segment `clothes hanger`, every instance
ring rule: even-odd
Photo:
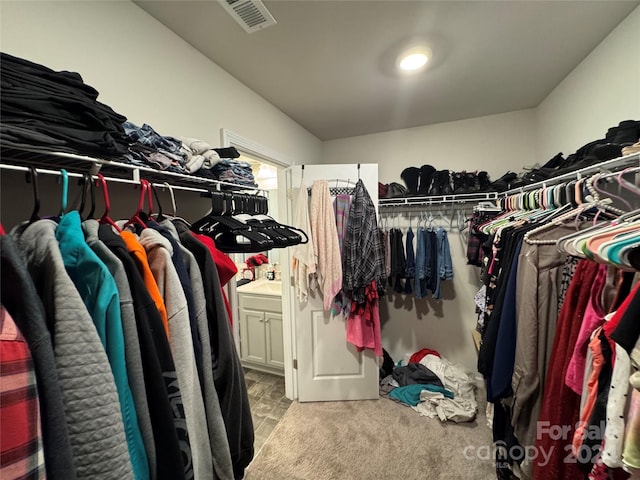
[[[81,191],[80,204],[78,210],[81,219],[83,218],[83,214],[86,204],[87,191],[90,190],[91,198],[91,208],[89,214],[91,215],[85,218],[90,218],[93,213],[95,206],[95,195],[94,191],[92,178],[90,174],[85,172],[78,182],[81,187]]]
[[[286,242],[281,245],[282,247],[308,243],[309,240],[307,235],[303,230],[287,225],[281,224],[268,215],[268,199],[265,197],[258,197],[250,195],[244,195],[239,198],[245,202],[245,206],[248,206],[248,211],[254,211],[257,215],[250,216],[248,219],[241,214],[234,218],[242,219],[259,232],[271,237],[275,241],[277,240],[282,242],[282,238],[278,237],[284,237]]]
[[[61,207],[59,212],[58,219],[59,221],[63,217],[67,208],[68,200],[68,174],[65,168],[60,170],[60,178],[62,186],[61,191]]]
[[[213,239],[220,250],[226,253],[254,253],[269,250],[274,247],[274,242],[271,238],[233,217],[233,198],[228,194],[221,192],[211,192],[212,204],[212,209],[210,213],[192,225],[191,230],[208,236]]]
[[[638,172],[640,169],[640,167],[631,167],[624,170],[619,173],[616,178],[621,187],[627,190],[636,194],[636,195],[640,195],[640,190],[637,186],[623,178],[622,179],[623,175],[634,172]]]
[[[613,193],[603,190],[598,187],[598,182],[605,177],[605,174],[601,173],[593,176],[593,180],[591,183],[592,187],[600,194],[605,197],[613,198],[622,202],[626,206],[628,210],[633,210],[633,208],[629,202],[625,199],[620,196],[614,195]]]
[[[157,190],[153,184],[150,184],[150,186],[156,201],[156,205],[158,206],[158,212],[155,218],[155,221],[159,223],[166,219],[166,218],[163,213],[163,210]],[[150,216],[151,218],[151,213]]]
[[[94,183],[93,179],[91,175],[87,174],[88,176],[88,182],[90,186],[91,204],[91,208],[87,215],[86,219],[90,219],[94,218],[94,214],[96,205],[95,196],[95,192]]]
[[[31,214],[29,220],[29,224],[33,223],[40,219],[39,214],[40,204],[40,200],[38,182],[38,173],[34,167],[29,167],[29,171],[27,171],[26,175],[26,179],[27,183],[32,183],[33,196],[34,202],[34,206]]]
[[[535,240],[534,237],[538,234],[555,228],[563,224],[566,220],[578,218],[582,214],[594,208],[607,210],[613,208],[603,203],[596,201],[586,203],[582,203],[577,207],[551,220],[544,223],[540,226],[533,229],[527,232],[524,237],[524,241],[530,244],[548,245],[557,244],[557,240]]]
[[[101,173],[98,173],[98,180],[100,183],[96,185],[101,185],[103,189],[103,197],[105,206],[105,210],[99,221],[100,224],[107,224],[112,226],[118,232],[122,231],[120,227],[113,221],[109,215],[110,209],[110,201],[109,196],[106,179],[104,177]]]
[[[145,197],[147,193],[149,187],[149,183],[146,179],[141,179],[140,184],[141,190],[137,209],[131,218],[124,224],[124,228],[131,226],[138,226],[143,228],[147,228],[145,223],[140,216],[143,210],[145,201]]]

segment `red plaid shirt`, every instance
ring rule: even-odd
[[[0,306],[0,477],[4,480],[19,479],[46,479],[42,441],[39,402],[35,374],[29,349],[13,320],[4,307]]]

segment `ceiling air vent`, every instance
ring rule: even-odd
[[[252,33],[277,23],[275,19],[260,0],[226,0],[221,4],[230,14],[243,28],[248,33]]]

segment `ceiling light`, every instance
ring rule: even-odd
[[[431,56],[430,50],[424,47],[415,47],[405,51],[397,58],[396,67],[403,73],[415,73],[421,71],[426,68]]]
[[[428,62],[428,58],[425,54],[421,53],[415,53],[404,57],[400,62],[399,67],[403,70],[409,71],[416,70],[424,66]]]

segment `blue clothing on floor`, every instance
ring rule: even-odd
[[[414,384],[395,388],[389,393],[389,397],[411,406],[416,406],[420,401],[420,393],[425,390],[442,393],[448,398],[453,399],[454,397],[454,393],[444,388],[435,385],[427,384]]]

